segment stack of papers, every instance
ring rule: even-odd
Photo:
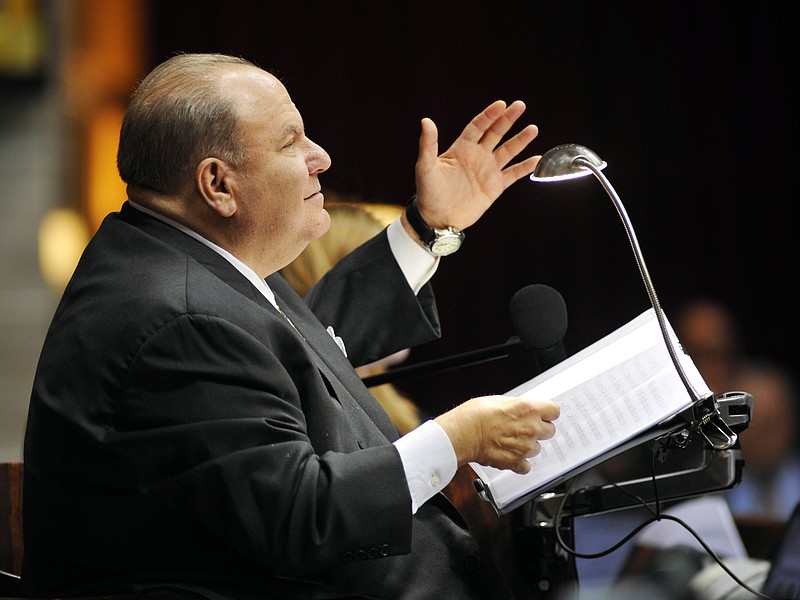
[[[561,408],[554,438],[541,441],[542,453],[530,459],[532,470],[524,475],[471,463],[472,467],[483,483],[484,493],[500,515],[520,505],[520,500],[538,495],[603,460],[604,456],[627,441],[669,419],[692,405],[694,399],[688,392],[670,356],[654,310],[650,309],[629,323],[547,371],[510,391],[505,395],[554,400]],[[678,352],[682,368],[699,398],[711,393],[689,356],[683,352],[672,328],[667,321],[668,332]]]

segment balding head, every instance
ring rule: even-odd
[[[234,104],[219,82],[222,73],[235,69],[256,69],[253,64],[246,60],[230,56],[211,54],[186,54],[173,57],[158,66],[143,80],[134,93],[122,124],[117,160],[120,177],[128,184],[170,194],[177,192],[191,180],[196,166],[206,156],[214,156],[237,166],[243,163],[246,157],[238,136],[236,111]]]

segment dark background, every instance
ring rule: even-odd
[[[798,245],[798,64],[800,41],[797,3],[730,4],[713,2],[542,2],[537,0],[360,2],[294,2],[169,0],[151,2],[150,67],[176,52],[214,51],[242,55],[282,78],[304,117],[308,133],[333,156],[333,168],[321,178],[325,188],[371,201],[402,203],[413,193],[419,119],[428,115],[438,124],[442,151],[474,115],[494,99],[523,99],[529,108],[522,121],[537,123],[541,132],[526,154],[540,154],[555,145],[574,141],[595,150],[609,165],[605,172],[626,205],[664,309],[669,317],[687,300],[703,295],[724,301],[740,320],[748,353],[775,360],[798,374],[797,261]],[[513,292],[530,283],[548,283],[563,294],[570,314],[566,350],[572,354],[631,319],[650,306],[623,229],[612,204],[596,180],[547,185],[518,181],[468,234],[464,249],[444,260],[434,280],[444,331],[443,339],[413,351],[413,362],[501,343],[512,334],[507,307]],[[478,393],[504,392],[533,374],[526,358],[403,383],[402,387],[433,412]]]

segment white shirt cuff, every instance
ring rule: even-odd
[[[455,452],[448,436],[442,427],[435,421],[429,420],[394,442],[402,461],[412,501],[412,514],[429,499],[446,487],[455,475],[458,467]]]
[[[393,254],[405,277],[415,294],[428,282],[436,271],[441,257],[436,257],[420,246],[408,233],[403,226],[399,217],[388,226],[387,231],[388,240]]]

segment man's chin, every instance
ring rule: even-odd
[[[324,208],[320,208],[320,212],[317,216],[317,221],[312,234],[311,239],[319,239],[328,232],[331,226],[331,219],[329,213]]]

